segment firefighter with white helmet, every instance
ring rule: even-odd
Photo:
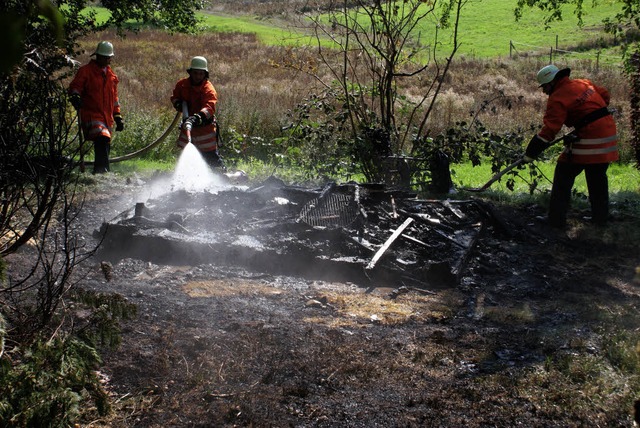
[[[208,65],[206,58],[201,56],[194,56],[191,61],[190,66],[187,70],[187,72],[191,71],[192,70],[201,70],[206,72],[207,73],[206,77],[208,78],[209,74]]]
[[[552,82],[556,75],[560,71],[558,67],[552,64],[546,66],[539,70],[537,74],[537,80],[541,87],[546,84]]]
[[[603,226],[607,223],[609,202],[607,170],[610,163],[619,159],[616,124],[608,108],[611,96],[606,89],[586,79],[571,79],[569,68],[559,69],[556,65],[550,64],[540,69],[536,77],[540,88],[549,96],[541,130],[532,138],[527,147],[524,159],[529,162],[535,159],[550,145],[563,126],[575,129],[564,140],[564,149],[557,161],[554,176],[548,214],[548,222],[552,227],[564,228],[571,198],[571,191],[576,177],[583,171],[585,172],[591,207],[592,220],[596,225]]]
[[[200,152],[209,165],[224,169],[224,165],[218,151],[218,130],[215,116],[218,99],[217,91],[209,80],[208,62],[204,56],[196,56],[191,59],[190,65],[187,70],[189,77],[178,80],[171,97],[171,102],[177,111],[186,113],[177,142],[179,148],[184,148],[191,141]],[[186,102],[186,111],[183,109]]]
[[[100,41],[91,56],[96,57],[87,64],[79,68],[69,87],[70,102],[78,110],[83,135],[88,140],[93,141],[95,158],[94,163],[93,173],[104,173],[109,171],[109,156],[113,129],[120,132],[125,128],[121,113],[118,95],[118,78],[110,66],[114,53],[113,44],[107,41]]]
[[[112,43],[111,43],[107,41],[101,41],[92,55],[98,55],[108,57],[113,57],[114,55],[114,51]]]

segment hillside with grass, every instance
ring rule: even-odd
[[[465,3],[460,23],[461,43],[459,54],[466,57],[479,58],[497,58],[518,55],[548,55],[551,49],[562,50],[573,59],[594,60],[600,59],[605,64],[620,64],[622,55],[611,36],[604,33],[603,20],[620,12],[622,7],[620,3],[610,1],[600,2],[596,7],[590,2],[586,3],[582,26],[571,8],[565,8],[562,21],[552,23],[547,27],[544,23],[545,13],[538,9],[528,9],[519,20],[515,19],[514,11],[518,0],[484,0]],[[198,14],[202,32],[254,34],[261,43],[272,45],[300,45],[314,42],[310,37],[308,16],[322,15],[321,9],[309,8],[308,3],[244,1],[239,8],[237,2],[216,2]],[[431,40],[438,22],[425,22],[415,30],[424,41]],[[98,20],[106,20],[110,13],[104,8],[96,7]],[[450,36],[446,29],[442,29],[441,41],[445,47]]]
[[[483,0],[466,3],[460,22],[461,42],[459,53],[464,56],[479,58],[493,58],[509,56],[509,54],[548,54],[551,48],[562,49],[579,59],[596,59],[598,51],[602,51],[601,58],[609,64],[619,63],[621,55],[618,49],[610,48],[613,43],[612,38],[603,32],[603,20],[621,11],[621,4],[614,2],[602,2],[595,7],[590,1],[585,7],[585,13],[581,27],[571,8],[566,8],[561,22],[552,23],[547,29],[544,23],[544,12],[538,9],[527,10],[517,22],[513,13],[517,4],[517,0]],[[211,31],[244,32],[255,33],[262,42],[269,43],[279,42],[288,43],[291,35],[287,31],[299,32],[304,25],[304,16],[315,12],[301,8],[290,10],[276,15],[275,11],[268,12],[262,2],[244,2],[252,13],[237,11],[241,15],[229,16],[216,14],[216,8],[212,8],[208,13],[202,14],[204,28]],[[437,22],[426,22],[415,30],[421,34],[424,40],[431,40]],[[446,46],[449,34],[443,29],[442,42]],[[284,32],[278,35],[274,27]]]

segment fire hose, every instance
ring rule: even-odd
[[[155,147],[164,141],[181,119],[184,121],[184,129],[189,143],[191,143],[191,133],[192,123],[186,120],[189,117],[188,112],[188,106],[186,101],[183,101],[182,112],[178,112],[170,124],[160,137],[148,145],[134,152],[121,156],[109,159],[111,163],[119,162],[131,159],[135,157],[139,156]],[[84,162],[84,142],[81,126],[80,117],[78,116],[80,151],[80,161],[75,165],[80,167],[80,171],[84,173],[86,165],[93,165],[95,162]],[[224,174],[229,178],[233,178],[238,180],[242,180],[246,178],[246,174],[242,171],[237,171],[232,174]],[[216,129],[218,140],[218,144],[220,144],[219,125],[216,123]]]
[[[145,153],[158,145],[163,142],[173,129],[179,121],[181,117],[181,113],[177,113],[172,122],[160,137],[148,145],[134,152],[121,156],[109,159],[111,163],[119,162],[131,159],[141,155]],[[93,162],[85,162],[84,159],[83,153],[81,150],[81,170],[87,165],[93,165]]]
[[[482,186],[477,188],[465,188],[464,191],[477,192],[482,192],[488,189],[491,185],[497,181],[509,172],[520,165],[524,164],[528,162],[523,156],[496,174],[488,181]],[[572,132],[568,132],[568,133],[548,143],[549,147],[559,142],[564,140]]]

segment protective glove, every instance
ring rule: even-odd
[[[526,162],[530,162],[536,159],[543,151],[549,147],[549,143],[545,141],[536,134],[531,140],[528,145],[525,152],[524,159]]]
[[[182,112],[182,105],[183,101],[178,99],[179,100],[174,101],[173,105],[177,112]]]
[[[181,126],[182,129],[191,130],[193,127],[193,116],[189,116],[189,117],[185,119],[183,118]]]
[[[122,117],[119,115],[114,116],[114,117],[116,124],[116,131],[123,131],[124,129],[124,123]]]
[[[580,136],[579,138],[575,133],[571,132],[572,133],[569,133],[563,137],[563,143],[565,146],[569,146],[576,142],[580,140]]]
[[[197,113],[187,118],[187,122],[189,122],[194,126],[198,126],[203,124],[204,118],[202,113]]]
[[[76,93],[70,95],[70,101],[73,107],[77,110],[79,110],[80,109],[82,105],[82,101],[80,95]]]

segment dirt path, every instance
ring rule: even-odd
[[[118,350],[106,352],[103,374],[117,411],[107,420],[95,421],[91,426],[132,427],[212,427],[231,426],[276,427],[397,427],[632,426],[632,403],[640,389],[638,357],[629,348],[638,338],[640,285],[633,277],[640,260],[636,245],[629,240],[630,228],[638,235],[638,219],[621,218],[604,231],[594,230],[575,218],[567,235],[546,229],[533,220],[540,208],[496,209],[507,232],[481,239],[458,286],[427,289],[397,285],[367,289],[347,283],[334,283],[273,275],[210,263],[193,266],[156,265],[142,260],[124,259],[113,266],[109,282],[95,259],[85,287],[122,295],[138,306],[138,316],[123,326],[124,342]],[[92,196],[81,217],[88,234],[135,202],[146,186],[145,182],[112,184],[109,192]]]

